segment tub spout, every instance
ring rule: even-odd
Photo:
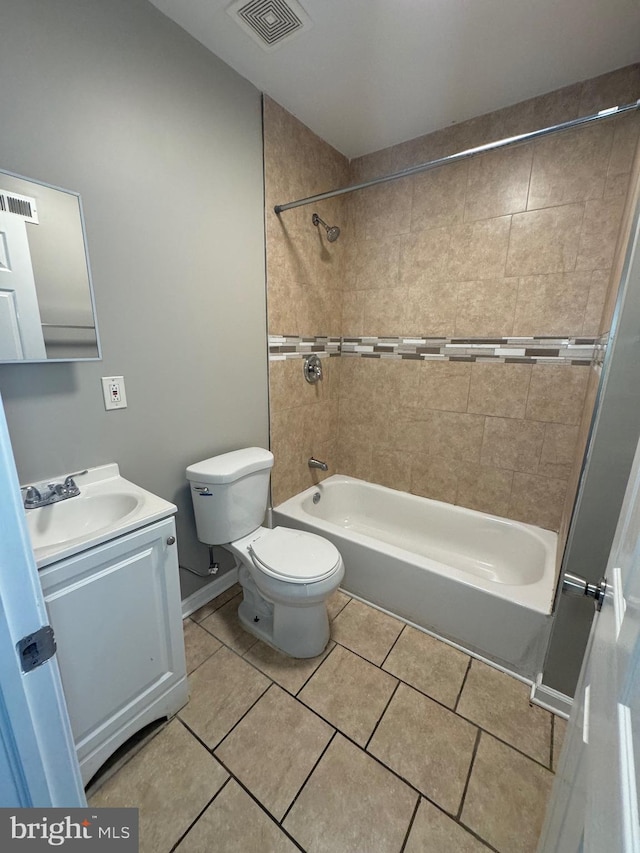
[[[308,467],[313,468],[319,469],[323,471],[328,471],[328,467],[327,463],[316,459],[312,456],[308,461]]]

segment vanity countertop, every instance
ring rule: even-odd
[[[50,564],[160,520],[177,512],[177,506],[121,477],[117,462],[89,469],[86,473],[76,475],[75,480],[81,494],[46,506],[25,510],[29,532],[38,569]],[[52,482],[64,481],[64,474],[59,478],[51,478]]]

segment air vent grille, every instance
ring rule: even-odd
[[[283,43],[311,26],[311,21],[302,8],[295,0],[248,0],[241,0],[233,3],[226,10],[258,44],[266,50],[273,50],[279,48]]]
[[[36,202],[34,198],[28,197],[0,189],[0,212],[4,212],[13,214],[35,224],[39,224]]]

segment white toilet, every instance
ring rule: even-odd
[[[237,613],[245,629],[272,646],[296,658],[314,657],[324,650],[330,635],[326,600],[338,587],[344,575],[343,560],[334,545],[319,535],[282,527],[271,529],[261,526],[267,508],[270,472],[274,459],[273,454],[262,448],[252,447],[216,456],[187,467],[199,541],[211,545],[221,545],[234,554],[239,563],[239,579],[243,589],[243,600]]]

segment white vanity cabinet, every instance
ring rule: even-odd
[[[169,517],[42,568],[39,573],[46,603],[57,646],[57,656],[83,779],[85,785],[109,756],[132,735],[149,723],[161,718],[173,716],[188,699],[174,518]]]

